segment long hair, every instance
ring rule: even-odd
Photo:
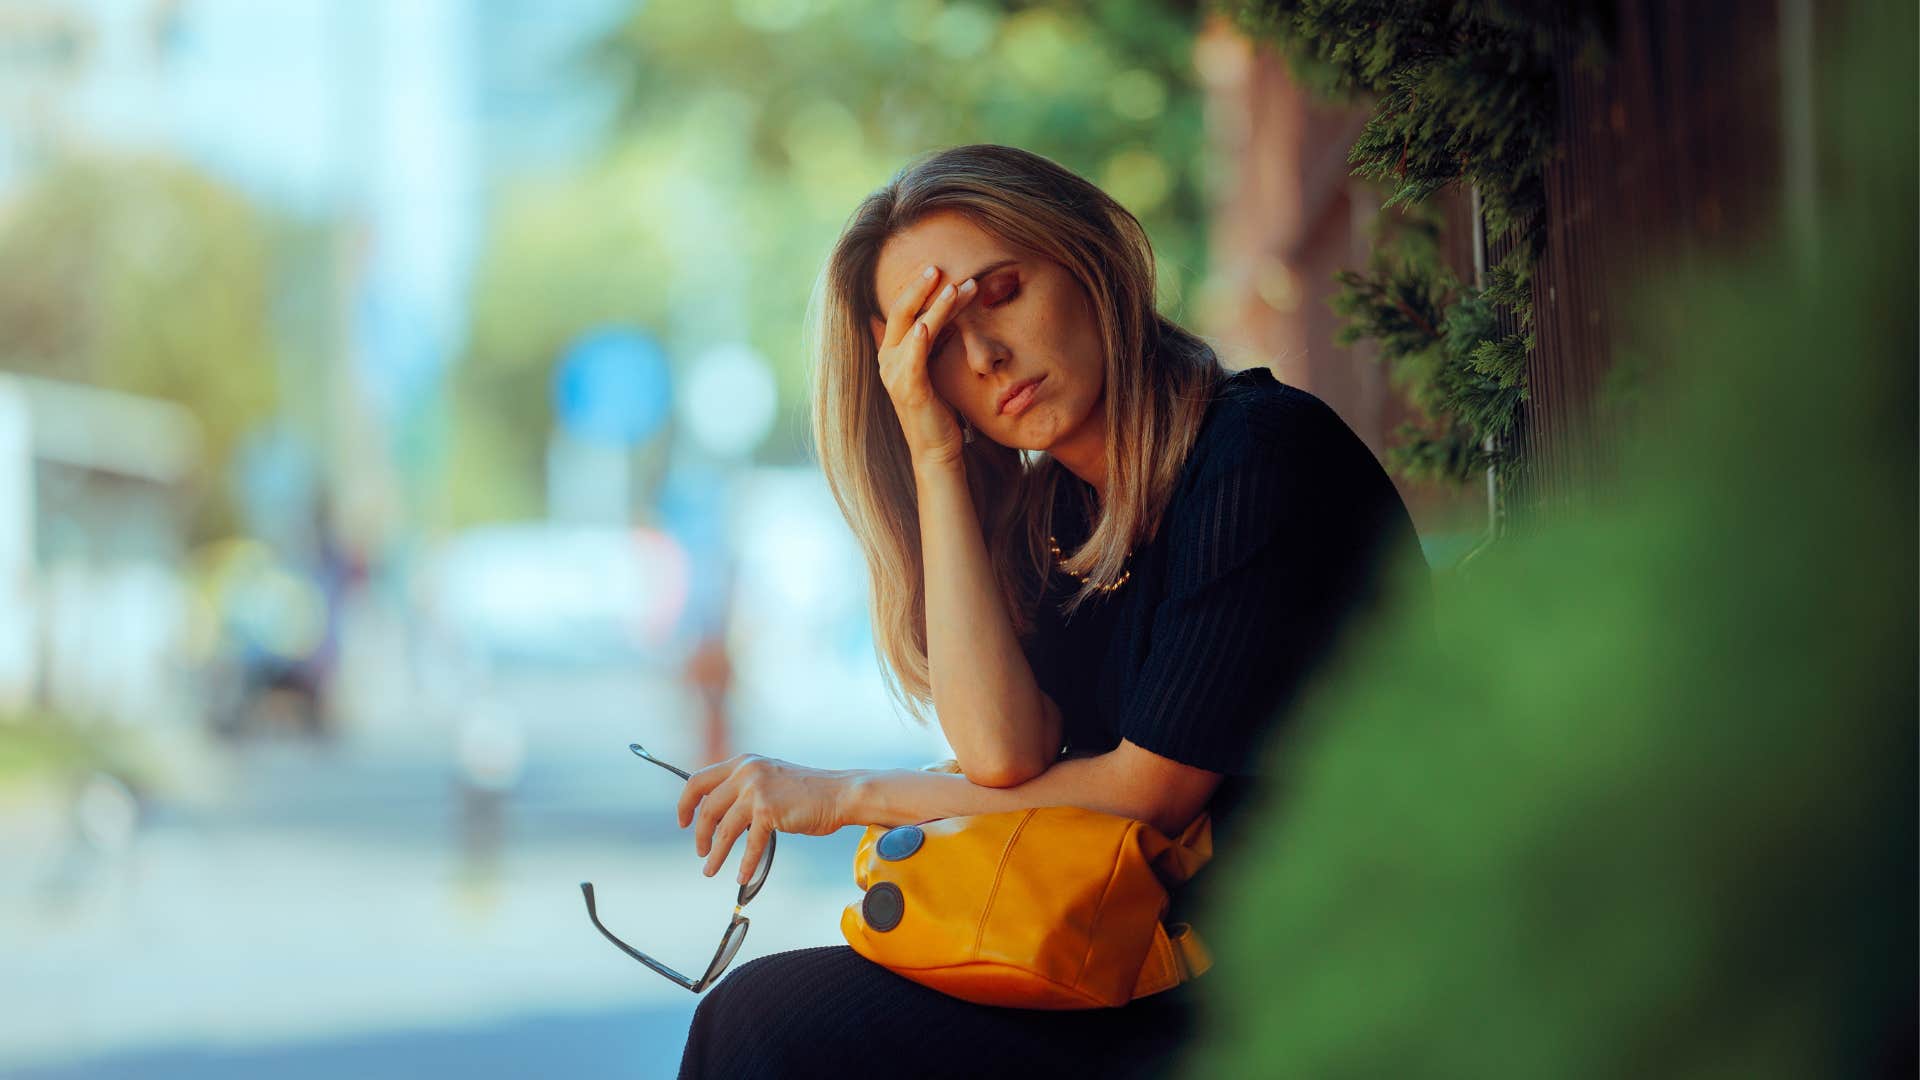
[[[854,209],[814,288],[808,319],[814,441],[826,478],[868,561],[875,640],[893,693],[916,718],[931,699],[922,556],[914,472],[901,425],[879,373],[869,317],[885,315],[873,278],[885,242],[936,211],[954,211],[1002,242],[1064,266],[1089,297],[1105,354],[1105,495],[1089,537],[1077,550],[1062,553],[1061,566],[1085,582],[1061,609],[1069,612],[1121,573],[1132,549],[1153,537],[1222,370],[1212,348],[1156,311],[1154,254],[1138,219],[1095,185],[1042,156],[1001,145],[966,145],[932,153],[909,164]],[[1052,558],[1047,545],[1055,488],[1066,469],[1044,453],[1031,461],[1021,452],[978,437],[964,448],[964,467],[998,583],[1016,634],[1028,636]]]

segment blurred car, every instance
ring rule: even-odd
[[[429,559],[422,587],[435,632],[467,660],[491,670],[519,667],[570,668],[615,665],[655,666],[672,662],[663,654],[686,601],[688,576],[686,552],[671,537],[654,529],[568,526],[544,521],[473,528],[450,539]]]

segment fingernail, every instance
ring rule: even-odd
[[[934,277],[937,271],[936,267],[932,265],[928,265],[923,272],[923,277],[928,278]]]
[[[943,301],[950,298],[954,295],[954,288],[950,283],[941,291],[940,298]]]
[[[969,279],[961,284],[959,288],[960,293],[965,294],[971,294],[977,286],[973,279]]]

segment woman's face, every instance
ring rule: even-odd
[[[1091,300],[1063,266],[1000,241],[956,212],[939,212],[894,235],[881,249],[875,271],[877,294],[883,310],[931,264],[941,271],[941,286],[975,278],[979,293],[955,315],[929,348],[929,376],[934,390],[983,436],[1010,448],[1052,452],[1056,458],[1100,462],[1104,436],[1104,355]]]

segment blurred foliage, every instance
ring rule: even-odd
[[[478,279],[471,347],[458,373],[455,516],[472,521],[538,507],[544,440],[550,427],[549,371],[569,340],[595,325],[614,321],[658,333],[682,369],[709,346],[744,341],[769,358],[778,379],[784,420],[760,455],[771,461],[797,461],[805,454],[803,320],[807,298],[830,247],[854,205],[917,154],[941,146],[980,141],[1014,144],[1047,155],[1099,183],[1143,219],[1161,258],[1162,308],[1178,319],[1204,268],[1205,190],[1204,131],[1190,55],[1198,14],[1191,5],[1141,0],[1040,5],[861,0],[735,0],[731,3],[646,3],[582,62],[627,87],[622,120],[602,160],[580,174],[530,179],[506,192]]]
[[[1916,1001],[1916,348],[1914,6],[1858,5],[1844,61],[1822,66],[1823,200],[1816,251],[1779,243],[1738,263],[1635,284],[1632,309],[1664,353],[1644,390],[1640,427],[1624,434],[1623,496],[1588,519],[1513,540],[1484,556],[1474,580],[1447,595],[1439,644],[1403,628],[1352,657],[1305,711],[1274,761],[1287,787],[1252,828],[1221,888],[1211,1000],[1218,1024],[1190,1066],[1191,1076],[1912,1076]]]
[[[200,766],[187,742],[174,733],[90,723],[71,713],[40,708],[0,711],[0,802],[24,791],[30,799],[47,792],[65,790],[71,798],[90,774],[103,773],[128,786],[136,796],[177,791]]]
[[[27,715],[0,714],[0,788],[39,777],[70,774],[98,763],[104,759],[104,749],[98,739],[91,737],[84,726],[76,724],[69,718],[37,714]]]
[[[1489,245],[1511,234],[1512,244],[1481,287],[1457,280],[1432,245],[1402,246],[1391,235],[1377,239],[1368,269],[1342,272],[1333,308],[1348,321],[1342,343],[1375,338],[1393,379],[1425,415],[1425,423],[1402,425],[1388,457],[1397,471],[1411,478],[1466,481],[1501,462],[1527,393],[1525,361],[1534,344],[1530,274],[1545,241],[1545,166],[1555,147],[1554,35],[1565,32],[1593,59],[1603,51],[1611,7],[1600,3],[1546,4],[1528,0],[1423,0],[1417,4],[1382,0],[1237,0],[1229,6],[1246,32],[1282,46],[1298,79],[1322,95],[1369,98],[1373,112],[1348,154],[1354,175],[1385,185],[1384,210],[1417,207],[1442,189],[1461,183],[1478,192]],[[1501,334],[1496,308],[1511,312],[1516,329]]]
[[[1510,260],[1492,268],[1490,286],[1483,291],[1457,279],[1440,255],[1441,216],[1436,206],[1422,203],[1388,209],[1374,219],[1368,270],[1337,273],[1342,290],[1330,299],[1330,307],[1348,321],[1334,337],[1345,346],[1367,339],[1377,340],[1390,380],[1424,416],[1421,422],[1400,424],[1387,463],[1403,476],[1417,480],[1465,481],[1495,463],[1485,441],[1491,435],[1496,452],[1513,428],[1526,393],[1524,364],[1533,341],[1530,328],[1505,336],[1498,334],[1498,307],[1530,313],[1530,274],[1524,260]]]
[[[0,213],[0,368],[169,400],[186,408],[198,419],[206,440],[200,475],[206,497],[194,532],[203,537],[227,530],[232,510],[225,497],[226,468],[245,433],[271,414],[277,397],[270,305],[272,226],[243,197],[185,166],[159,159],[85,158],[66,162],[41,173]]]

